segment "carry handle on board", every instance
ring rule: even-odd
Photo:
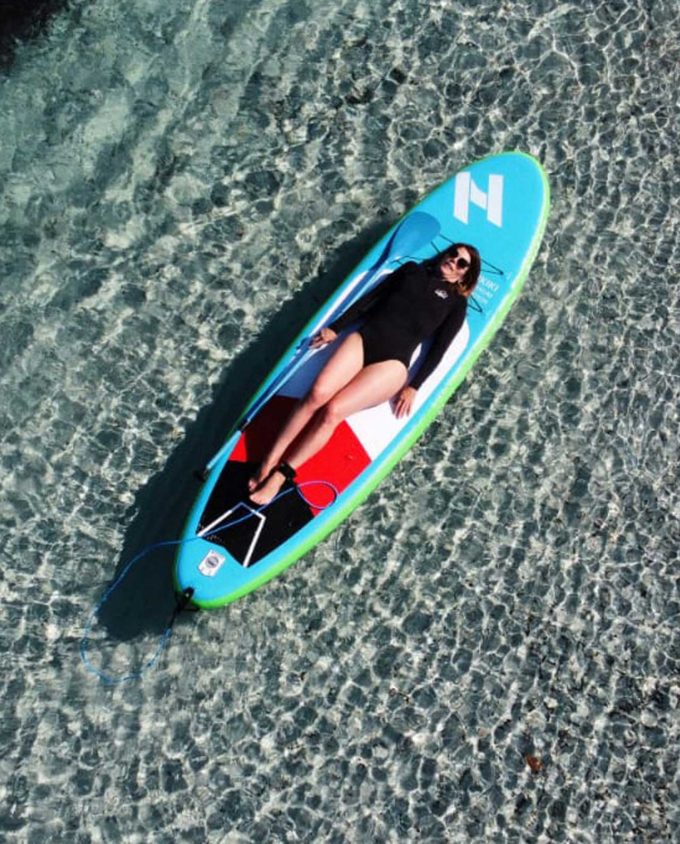
[[[440,224],[432,215],[421,211],[414,211],[398,224],[378,259],[368,271],[362,282],[362,288],[366,288],[377,274],[389,263],[403,258],[416,252],[437,237],[440,231]],[[312,356],[316,349],[311,348],[311,336],[300,342],[290,363],[271,383],[263,394],[247,412],[247,414],[238,424],[238,433],[244,429],[269,399],[288,382],[306,361]],[[231,437],[210,461],[203,472],[204,477],[211,471],[228,449],[233,448]]]

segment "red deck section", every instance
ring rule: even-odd
[[[298,469],[296,479],[299,484],[309,481],[328,481],[341,493],[369,464],[370,458],[348,424],[344,421],[337,428],[326,446]],[[231,455],[230,461],[260,463],[296,403],[296,399],[275,395],[246,428]],[[315,514],[333,501],[333,492],[319,483],[318,489],[311,485],[303,488],[303,493]]]

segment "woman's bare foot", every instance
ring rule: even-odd
[[[267,479],[275,464],[262,463],[256,472],[248,481],[248,491],[251,493],[260,487]]]
[[[267,505],[274,499],[281,489],[284,484],[286,479],[284,474],[278,469],[274,469],[265,480],[255,491],[250,494],[250,501],[259,506]]]

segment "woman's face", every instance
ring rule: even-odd
[[[445,279],[452,284],[462,280],[470,266],[471,260],[471,256],[468,250],[464,247],[459,247],[455,253],[452,253],[445,258],[440,265],[441,272]]]

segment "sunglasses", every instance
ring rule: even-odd
[[[466,259],[456,253],[456,256],[449,256],[444,263],[449,264],[453,264],[457,269],[462,270],[468,269],[470,266],[470,262]]]

